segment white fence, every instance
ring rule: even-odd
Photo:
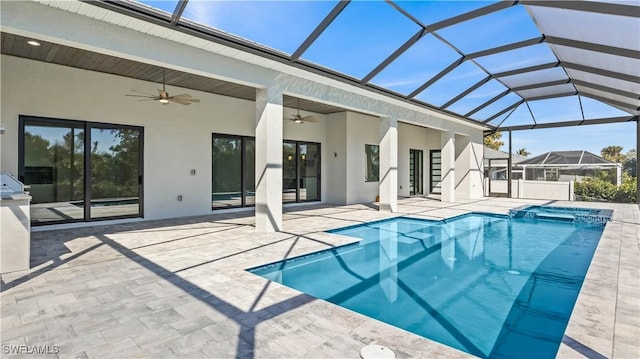
[[[575,199],[574,190],[574,182],[544,181],[534,181],[512,180],[512,189],[511,198],[534,199],[557,200],[567,200],[572,201]],[[499,194],[508,194],[507,180],[491,180],[491,194],[501,193]],[[485,179],[485,194],[490,196],[489,189],[489,179]]]

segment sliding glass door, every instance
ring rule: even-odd
[[[212,145],[212,209],[220,208],[237,207],[242,205],[242,137],[229,137],[218,135],[214,135]]]
[[[84,219],[85,188],[84,165],[84,142],[85,132],[83,124],[64,121],[34,121],[26,122],[22,127],[22,146],[21,167],[19,179],[30,187],[29,191],[32,197],[31,218],[34,223],[44,223],[74,221],[80,221]]]
[[[299,175],[300,179],[299,198],[299,202],[310,201],[318,201],[321,199],[320,194],[320,144],[314,143],[299,143],[298,147],[300,160],[299,163]]]
[[[283,144],[283,203],[315,201],[320,201],[320,144],[316,143],[296,141],[285,141]]]
[[[283,188],[282,199],[283,203],[297,202],[297,194],[298,182],[297,184],[298,175],[297,171],[298,165],[298,161],[296,143],[294,142],[285,142],[283,145],[283,175],[282,182]]]
[[[33,225],[85,221],[96,219],[134,217],[142,216],[142,129],[138,127],[92,123],[88,122],[20,116],[19,153],[19,179],[30,187],[29,191],[32,197],[31,217]]]
[[[255,139],[247,137],[219,134],[213,134],[212,145],[212,209],[219,209],[249,206],[255,205]]]
[[[139,129],[125,128],[109,125],[98,125],[91,128],[91,151],[90,156],[91,170],[90,185],[91,190],[90,211],[91,219],[110,217],[133,216],[138,215],[140,209],[141,187],[141,148],[140,144],[141,138]]]
[[[255,205],[255,139],[251,137],[221,134],[212,134],[212,209],[219,209],[251,206]],[[321,200],[320,187],[320,144],[316,143],[296,141],[283,141],[282,176],[282,197],[283,203],[290,203],[312,201],[317,201]]]
[[[423,150],[410,149],[409,166],[410,191],[410,195],[419,195],[423,194]]]

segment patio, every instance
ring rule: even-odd
[[[3,356],[20,347],[43,348],[60,357],[143,357],[274,358],[357,357],[361,347],[374,342],[391,347],[399,357],[468,357],[464,353],[285,287],[244,271],[250,267],[350,242],[348,238],[322,232],[329,229],[388,217],[389,213],[379,212],[376,205],[327,206],[315,205],[287,208],[283,218],[284,231],[270,234],[255,234],[253,211],[156,221],[146,221],[32,233],[32,267],[30,271],[2,275],[1,312]],[[607,225],[591,265],[559,352],[558,357],[637,357],[639,352],[640,322],[639,254],[640,212],[637,205],[569,202],[551,202],[558,206],[610,208],[615,210],[613,220]],[[509,209],[526,204],[543,204],[549,201],[496,199],[448,203],[422,198],[399,199],[398,213],[433,219],[445,218],[469,211],[507,213]],[[31,356],[23,351],[19,356]]]

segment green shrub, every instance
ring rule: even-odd
[[[584,178],[581,182],[576,182],[574,192],[576,196],[576,200],[585,201],[611,202],[626,203],[636,203],[637,199],[637,185],[636,178],[625,174],[624,173],[622,185],[619,187],[607,181],[600,178],[590,177]]]

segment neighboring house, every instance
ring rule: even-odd
[[[610,171],[610,178],[614,179],[617,186],[621,185],[622,177],[622,164],[612,162],[604,158],[583,150],[581,151],[553,151],[531,158],[520,161],[514,167],[514,171],[517,169],[523,173],[523,180],[552,181],[580,181],[583,177],[596,176],[599,171]]]
[[[608,171],[608,178],[619,186],[621,184],[622,164],[612,162],[586,151],[552,151],[529,159],[515,154],[512,155],[512,185],[510,189],[507,180],[508,161],[509,153],[485,147],[484,152],[485,195],[502,197],[511,195],[512,198],[546,199],[553,200],[574,200],[573,181],[579,181],[585,177],[593,177],[602,175],[601,171]]]

